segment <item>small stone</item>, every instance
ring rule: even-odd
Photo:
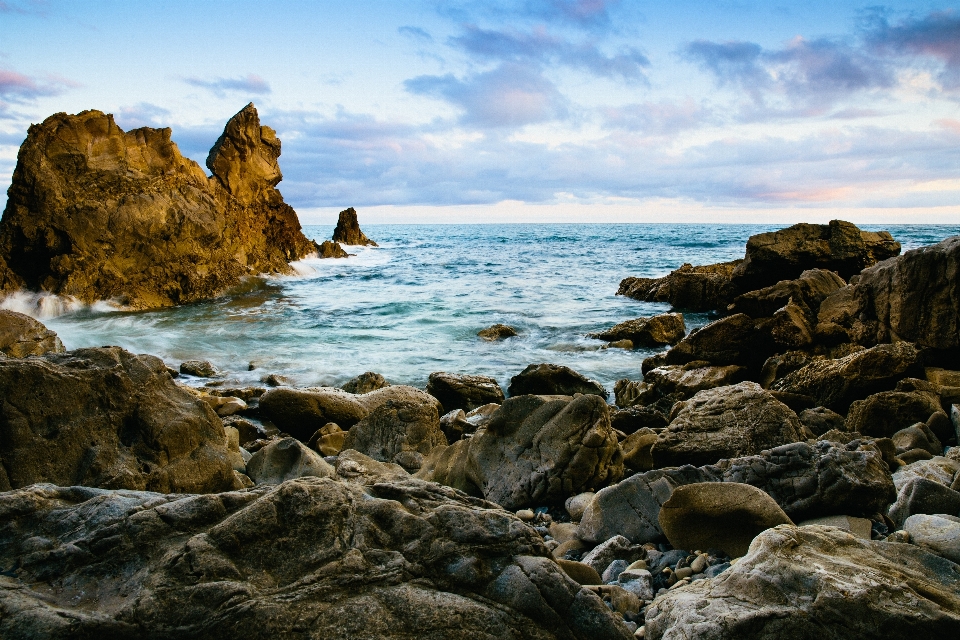
[[[694,572],[691,567],[683,567],[676,570],[675,574],[678,580],[681,580],[692,576]]]
[[[569,577],[582,586],[589,585],[598,585],[603,583],[598,573],[590,566],[580,562],[559,558],[555,560],[559,566],[566,572]]]
[[[718,564],[706,568],[703,574],[709,578],[715,577],[730,567],[732,563],[726,562]]]
[[[507,325],[501,324],[495,324],[480,331],[476,334],[483,339],[489,341],[495,341],[518,335],[517,331],[513,328]]]
[[[635,631],[634,636],[636,638],[644,638],[645,636],[645,626],[641,626]]]
[[[604,584],[609,584],[617,581],[619,576],[626,568],[628,564],[625,560],[617,559],[611,562],[604,571],[601,577]]]
[[[555,549],[553,550],[552,555],[556,558],[562,558],[572,551],[578,552],[578,558],[579,556],[579,552],[583,550],[585,546],[583,542],[575,538],[562,543]]]
[[[202,377],[207,378],[216,376],[218,372],[210,362],[198,360],[189,360],[181,364],[179,369],[180,373],[197,377]]]
[[[899,530],[892,533],[885,538],[885,541],[894,543],[909,544],[910,542],[910,534],[903,530]]]
[[[535,516],[534,512],[530,509],[521,509],[516,512],[517,517],[525,522],[529,522],[533,520]]]
[[[706,569],[707,565],[707,561],[706,556],[702,555],[698,555],[696,559],[690,564],[690,568],[693,574],[697,574],[702,573]]]
[[[584,512],[589,504],[595,496],[595,492],[584,492],[567,499],[564,504],[565,508],[573,521],[578,522],[580,521]]]

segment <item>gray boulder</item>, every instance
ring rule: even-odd
[[[895,503],[888,509],[888,516],[897,527],[902,527],[904,522],[910,517],[919,514],[941,514],[960,515],[960,492],[953,490],[946,486],[931,479],[916,476],[910,478],[900,486]]]
[[[246,474],[257,484],[279,484],[287,480],[308,476],[325,477],[334,477],[335,469],[319,455],[294,438],[284,438],[272,442],[255,453],[246,466]]]
[[[589,379],[566,366],[549,364],[531,364],[520,373],[512,377],[508,390],[509,396],[532,395],[567,395],[571,396],[578,393],[596,395],[606,398],[608,393],[599,382]]]
[[[436,407],[431,404],[389,401],[375,409],[365,418],[350,428],[343,444],[343,449],[353,449],[382,462],[396,462],[408,470],[415,471],[420,468],[424,456],[436,447],[446,445],[447,441],[441,429]]]
[[[960,517],[954,514],[946,515],[912,515],[905,521],[903,528],[910,536],[911,542],[953,562],[960,563]]]
[[[426,389],[427,393],[435,397],[442,405],[444,414],[457,409],[469,412],[482,406],[493,403],[498,404],[503,403],[504,395],[499,385],[494,378],[487,376],[458,374],[442,372],[435,372],[430,374]]]

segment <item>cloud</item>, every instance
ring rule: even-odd
[[[0,97],[11,102],[18,102],[31,101],[40,97],[60,95],[68,88],[79,86],[77,84],[66,79],[53,76],[48,76],[47,80],[41,80],[7,69],[0,69]]]
[[[529,16],[551,21],[568,23],[584,29],[605,29],[610,27],[611,23],[609,9],[614,6],[620,4],[618,0],[538,0],[528,2],[524,5],[522,11]]]
[[[606,55],[591,43],[577,43],[552,35],[542,28],[538,28],[529,33],[513,30],[486,30],[473,25],[465,25],[463,35],[451,37],[448,42],[453,46],[477,58],[489,60],[516,61],[526,61],[567,66],[586,70],[603,77],[619,77],[625,80],[646,80],[644,69],[650,65],[649,60],[636,48],[626,48],[614,55]]]
[[[222,97],[228,92],[263,95],[271,93],[271,89],[267,81],[261,77],[251,73],[244,77],[236,78],[216,78],[209,80],[193,77],[189,77],[182,79],[185,83],[208,90],[218,97]]]
[[[714,112],[688,97],[686,100],[677,102],[666,100],[600,108],[600,114],[607,128],[619,130],[638,132],[651,136],[668,136],[687,130],[698,128],[716,120]]]
[[[518,127],[534,123],[564,118],[568,113],[568,103],[555,86],[541,75],[537,69],[519,63],[504,63],[490,71],[475,74],[461,80],[450,74],[439,76],[424,75],[405,81],[404,87],[412,93],[446,100],[462,110],[461,124],[495,128],[502,127]]]
[[[398,34],[423,42],[432,42],[433,38],[428,32],[421,28],[412,26],[402,26],[398,28]]]
[[[960,15],[952,11],[932,12],[925,17],[904,19],[896,24],[890,24],[886,16],[876,12],[867,18],[864,32],[866,41],[869,47],[878,54],[886,56],[910,56],[936,60],[944,67],[938,76],[945,89],[954,90],[960,88]]]

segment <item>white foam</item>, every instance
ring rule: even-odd
[[[86,304],[71,296],[62,296],[43,292],[39,293],[20,290],[11,293],[0,299],[0,309],[16,311],[40,320],[44,319],[53,318],[83,310],[91,310],[99,312],[118,311],[126,310],[124,306],[112,301],[98,301],[92,304]]]

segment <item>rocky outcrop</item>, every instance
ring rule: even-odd
[[[255,453],[246,466],[247,475],[257,484],[280,484],[284,481],[307,476],[326,477],[334,477],[335,469],[316,453],[294,438],[284,438],[272,442]]]
[[[174,383],[161,359],[145,355],[135,355],[114,346],[0,361],[0,491],[41,482],[70,485],[169,492],[206,492],[230,490],[235,484],[222,422],[208,405]]]
[[[665,363],[681,365],[697,361],[704,361],[717,366],[738,365],[759,368],[766,359],[774,350],[768,332],[764,332],[761,323],[747,315],[740,313],[717,320],[693,331],[667,352]]]
[[[345,391],[355,394],[363,394],[386,387],[390,385],[382,375],[374,372],[365,372],[345,383],[340,387]]]
[[[161,307],[214,297],[249,274],[290,272],[289,263],[317,250],[301,232],[296,214],[275,188],[282,177],[277,162],[281,145],[273,130],[260,124],[256,109],[251,103],[229,121],[206,161],[213,175],[208,178],[198,164],[182,156],[168,129],[139,128],[125,133],[115,123],[112,115],[89,110],[76,115],[54,114],[38,125],[32,125],[20,150],[0,228],[0,286],[5,290],[24,288],[71,296],[83,301],[114,300],[136,309]]]
[[[798,279],[781,281],[773,285],[737,296],[729,309],[732,313],[744,313],[756,318],[773,316],[777,311],[791,302],[800,306],[812,321],[816,319],[822,302],[846,284],[836,273],[823,269],[813,269],[802,272]]]
[[[901,247],[888,232],[866,232],[847,222],[834,220],[827,225],[800,223],[779,231],[758,234],[750,237],[747,243],[745,257],[731,275],[732,286],[737,293],[752,291],[773,285],[780,281],[798,278],[802,272],[811,269],[824,269],[836,272],[845,280],[882,260],[898,255]]]
[[[703,390],[731,385],[743,381],[747,373],[745,368],[734,365],[722,366],[702,366],[704,361],[689,363],[685,365],[668,365],[650,370],[644,377],[644,381],[655,388],[658,396],[674,396],[680,399],[686,399]]]
[[[432,404],[400,401],[388,401],[374,409],[362,420],[350,428],[343,444],[343,449],[354,449],[380,462],[395,462],[409,471],[415,471],[420,468],[423,458],[434,448],[448,444],[441,429],[436,406]]]
[[[676,313],[671,313],[641,318],[620,323],[611,328],[601,332],[590,334],[586,337],[594,338],[608,342],[615,342],[629,339],[633,347],[651,347],[677,343],[685,336],[686,330],[682,314]]]
[[[795,413],[754,382],[742,382],[738,384],[699,392],[690,399],[676,404],[671,414],[671,422],[659,436],[652,452],[655,467],[679,466],[685,464],[701,465],[712,464],[722,459],[755,454],[763,450],[800,440],[801,425]]]
[[[367,486],[312,476],[246,491],[203,496],[176,496],[39,485],[0,496],[0,568],[16,567],[16,578],[0,575],[0,636],[7,638],[31,636],[54,640],[83,637],[118,638],[144,635],[197,639],[221,637],[267,638],[318,637],[337,639],[535,638],[539,640],[605,638],[627,640],[631,633],[598,597],[568,578],[550,556],[539,535],[510,513],[447,488],[414,480],[382,481]]]
[[[0,353],[15,358],[20,358],[33,355],[42,355],[48,353],[59,353],[64,352],[65,348],[55,332],[48,329],[41,323],[26,315],[17,312],[6,310],[0,310]]]
[[[323,259],[334,258],[346,258],[350,256],[337,241],[326,240],[321,243],[318,248],[318,257]]]
[[[532,395],[560,395],[589,394],[596,395],[606,398],[608,393],[599,382],[589,379],[566,366],[550,364],[531,364],[518,374],[512,377],[508,389],[509,396]]]
[[[861,326],[859,333],[871,343],[904,340],[926,347],[949,349],[960,347],[960,236],[954,236],[937,244],[908,251],[899,258],[887,260],[864,271],[857,282],[853,292]]]
[[[502,403],[504,399],[504,393],[494,378],[488,376],[457,374],[442,372],[433,372],[429,376],[426,392],[436,398],[442,405],[444,414],[457,409],[469,412],[482,406],[493,403],[498,404]]]
[[[798,527],[783,525],[759,534],[743,559],[713,579],[696,581],[658,598],[645,614],[645,638],[652,640],[675,638],[709,638],[719,640],[772,640],[776,638],[817,638],[843,640],[870,640],[881,637],[950,637],[960,625],[960,573],[955,564],[912,545],[859,539],[837,528],[818,526]]]
[[[729,279],[741,260],[731,262],[700,266],[685,264],[678,269],[661,278],[646,278],[628,277],[621,281],[617,295],[623,295],[640,301],[659,302],[669,302],[673,308],[694,311],[704,311],[726,307],[733,295]]]
[[[891,437],[899,431],[918,423],[924,423],[935,413],[941,411],[939,396],[926,381],[905,379],[899,384],[896,390],[877,393],[851,404],[845,422],[846,430],[859,432],[872,437]],[[951,428],[944,433],[938,434],[946,439],[952,436]],[[923,389],[912,388],[917,385]]]
[[[356,210],[352,207],[340,212],[337,224],[332,237],[333,242],[347,245],[362,246],[378,246],[377,243],[366,237],[359,227],[358,219]]]

